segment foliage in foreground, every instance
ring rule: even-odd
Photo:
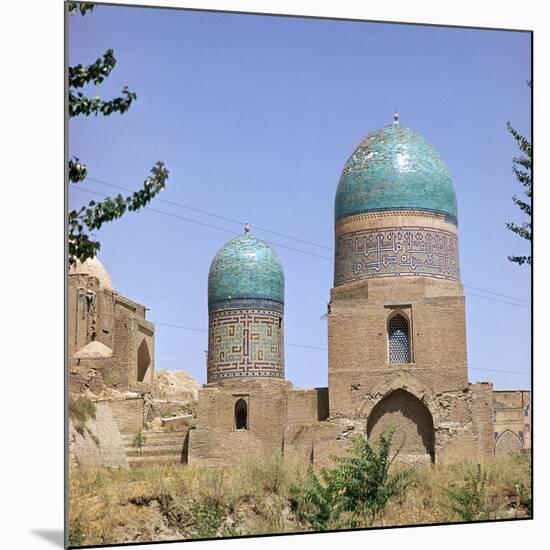
[[[69,417],[76,422],[85,423],[89,419],[96,419],[96,407],[94,402],[86,396],[81,396],[75,399],[70,399],[69,404]]]
[[[390,450],[393,432],[380,434],[377,446],[372,446],[364,435],[356,435],[352,440],[352,448],[349,456],[336,457],[337,465],[332,468],[322,468],[317,476],[313,470],[308,476],[304,484],[292,487],[298,503],[297,512],[299,519],[307,524],[314,530],[322,531],[347,527],[351,528],[370,526],[379,515],[383,519],[383,512],[390,499],[403,493],[413,481],[412,470],[402,469],[390,474],[390,468],[397,455],[390,457]]]
[[[151,169],[151,175],[145,180],[141,189],[125,197],[119,194],[115,197],[107,197],[98,202],[90,201],[88,205],[69,212],[68,223],[69,260],[72,266],[78,261],[83,262],[94,257],[100,249],[100,243],[95,237],[94,232],[99,230],[105,224],[121,217],[128,211],[136,211],[147,205],[165,186],[169,173],[162,161],[157,161]],[[94,115],[109,116],[115,113],[125,114],[137,98],[136,93],[124,87],[120,96],[105,100],[98,96],[88,97],[83,90],[88,85],[98,86],[104,82],[116,65],[116,60],[113,50],[109,48],[104,54],[93,63],[88,65],[79,64],[69,67],[68,76],[68,110],[69,118]],[[68,181],[74,185],[83,182],[88,175],[88,166],[74,155],[68,162]],[[93,3],[84,3],[70,2],[68,6],[68,13],[72,15],[79,14],[84,17],[87,12],[92,12],[95,7]]]
[[[507,126],[508,130],[514,139],[520,151],[521,155],[512,159],[513,165],[512,170],[519,183],[523,186],[525,194],[529,202],[522,200],[515,195],[513,197],[514,202],[527,217],[527,221],[524,221],[521,225],[511,222],[506,223],[507,228],[521,237],[532,242],[532,207],[530,203],[532,196],[532,147],[530,141],[520,133],[508,121]],[[530,265],[532,261],[531,255],[520,256],[516,255],[512,255],[507,258],[511,261],[520,265],[526,263]],[[531,80],[527,83],[530,89],[532,87]]]
[[[89,419],[95,420],[96,416],[96,404],[86,396],[81,396],[77,398],[71,398],[69,401],[69,417],[72,421],[74,427],[79,434],[84,437],[85,437],[86,432],[98,447],[100,444],[99,439],[86,424]]]
[[[135,436],[132,442],[132,447],[133,447],[138,450],[139,453],[141,454],[143,447],[146,443],[147,439],[142,430],[140,429]]]
[[[225,536],[287,533],[312,531],[311,523],[300,518],[300,499],[289,487],[304,487],[311,475],[307,465],[271,455],[226,467],[204,467],[189,465],[149,465],[129,470],[81,467],[72,471],[69,480],[69,511],[73,535],[82,539],[88,545],[220,537]],[[456,485],[463,486],[468,475],[476,471],[477,465],[466,461],[446,464],[404,466],[396,461],[388,472],[390,477],[403,469],[414,471],[414,482],[389,500],[381,513],[371,522],[370,526],[418,525],[454,522],[459,518],[446,491]],[[484,504],[490,519],[502,519],[531,517],[531,465],[528,455],[486,459],[482,463],[485,492]],[[325,487],[320,470],[316,471],[319,482]]]
[[[469,521],[484,520],[489,518],[488,508],[486,494],[487,474],[481,464],[477,464],[475,468],[467,472],[463,482],[461,483],[453,483],[450,488],[446,489],[446,493],[451,502],[450,509],[457,514],[460,520],[465,521]]]

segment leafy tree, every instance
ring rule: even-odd
[[[514,195],[513,201],[526,215],[529,219],[520,225],[512,222],[507,222],[506,227],[523,238],[532,241],[532,207],[530,203],[532,195],[532,147],[530,142],[513,127],[508,120],[507,125],[508,130],[515,140],[521,153],[521,156],[512,158],[513,165],[512,170],[518,181],[523,185],[525,194],[529,200],[528,203]],[[513,255],[507,257],[511,261],[521,265],[525,263],[530,264],[532,260],[531,256],[521,256]],[[530,80],[528,84],[531,89]]]
[[[451,510],[456,513],[462,521],[471,521],[488,519],[489,518],[486,500],[486,488],[487,474],[480,464],[477,464],[475,469],[468,471],[462,485],[455,483],[445,491],[451,502]]]
[[[70,2],[68,6],[68,11],[70,14],[74,14],[79,12],[81,15],[85,15],[88,11],[92,11],[94,8],[94,4],[92,3],[84,3]]]
[[[137,211],[151,201],[165,186],[169,173],[163,162],[159,161],[151,168],[151,175],[145,180],[141,189],[126,197],[119,194],[115,198],[108,197],[100,202],[90,201],[87,206],[69,212],[68,221],[69,263],[74,265],[77,260],[84,261],[95,256],[100,248],[100,242],[92,239],[93,232],[99,230],[104,224],[119,218],[127,211]],[[112,48],[108,50],[92,64],[85,66],[81,64],[69,67],[68,78],[69,95],[68,108],[70,117],[95,115],[108,116],[114,113],[125,114],[138,96],[126,86],[122,89],[121,96],[106,100],[96,96],[92,98],[87,97],[81,89],[85,86],[91,84],[98,86],[108,77],[117,63]],[[88,174],[88,166],[74,156],[68,161],[68,178],[71,183],[79,183],[84,181]],[[68,5],[68,13],[84,15],[94,10],[94,4],[73,2]]]
[[[383,511],[390,499],[403,493],[413,481],[412,470],[404,469],[390,474],[390,468],[398,454],[400,449],[390,458],[390,450],[393,432],[387,432],[380,435],[377,445],[373,447],[364,435],[357,435],[352,440],[352,447],[350,455],[336,457],[337,465],[331,469],[322,468],[318,475],[311,471],[302,486],[294,486],[292,490],[298,501],[297,514],[300,520],[308,524],[315,530],[322,531],[332,529],[367,526],[372,525],[379,516],[383,524]]]

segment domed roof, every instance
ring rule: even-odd
[[[223,300],[249,298],[257,298],[274,300],[284,304],[284,276],[281,263],[275,252],[262,240],[250,235],[246,234],[229,241],[218,252],[211,263],[208,280],[208,305]]]
[[[112,356],[112,350],[108,347],[102,343],[98,341],[92,341],[83,347],[73,355],[74,358],[79,359],[91,359],[108,358]]]
[[[76,265],[71,266],[69,270],[69,274],[84,274],[98,278],[100,283],[100,287],[110,290],[113,290],[111,279],[107,271],[97,257],[90,259],[88,259],[84,262],[77,261]]]
[[[360,143],[346,163],[341,175],[337,190],[335,204],[335,221],[347,216],[366,212],[409,209],[432,211],[445,214],[456,223],[457,216],[456,196],[452,181],[445,164],[438,152],[421,136],[411,129],[397,123],[397,114],[396,122],[371,133]]]

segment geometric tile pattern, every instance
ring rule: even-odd
[[[521,453],[523,446],[521,441],[519,437],[514,433],[509,430],[506,430],[499,436],[496,442],[495,447],[495,454],[500,455],[507,455],[512,454]]]
[[[284,378],[283,316],[282,312],[265,309],[230,309],[210,312],[209,319],[208,378],[208,382],[237,377],[271,377]]]
[[[420,227],[390,227],[364,230],[341,235],[336,243],[334,286],[367,278],[388,276],[417,275],[456,280],[460,280],[458,252],[458,243],[456,235],[450,232]]]

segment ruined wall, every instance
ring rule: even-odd
[[[241,381],[237,380],[207,385],[200,390],[197,411],[197,427],[189,432],[189,463],[214,464],[228,464],[266,453],[281,453],[283,446],[283,436],[286,425],[286,395],[289,384],[284,381],[274,380],[250,379]],[[235,406],[239,399],[243,399],[247,404],[248,416],[246,429],[236,429]]]
[[[70,368],[68,375],[68,386],[69,394],[82,394],[89,390],[94,394],[98,394],[103,390],[104,386],[100,372],[94,369],[78,368]]]
[[[99,369],[105,383],[120,390],[151,391],[154,378],[154,325],[145,320],[145,307],[109,289],[101,288],[96,277],[80,274],[70,274],[69,278],[68,301],[68,342],[70,366],[76,366]],[[76,352],[93,340],[100,342],[110,348],[113,352],[112,357],[109,361],[101,360],[89,364],[85,361],[78,361],[73,357]]]
[[[98,278],[78,274],[69,276],[68,297],[68,323],[67,332],[69,359],[80,349],[90,342],[97,332],[97,313],[98,301],[97,297],[101,292]]]
[[[328,417],[328,388],[301,389],[293,388],[288,390],[287,397],[287,425],[294,425],[309,424],[324,420]]]
[[[531,417],[530,392],[525,390],[512,390],[506,391],[502,390],[493,392],[494,399],[493,418],[494,430],[493,437],[494,451],[496,455],[503,455],[530,451],[531,447]]]
[[[96,418],[87,420],[85,426],[78,428],[69,420],[69,455],[71,459],[70,463],[74,465],[115,467],[128,468],[128,464],[122,439],[113,412],[108,402],[96,402]]]

